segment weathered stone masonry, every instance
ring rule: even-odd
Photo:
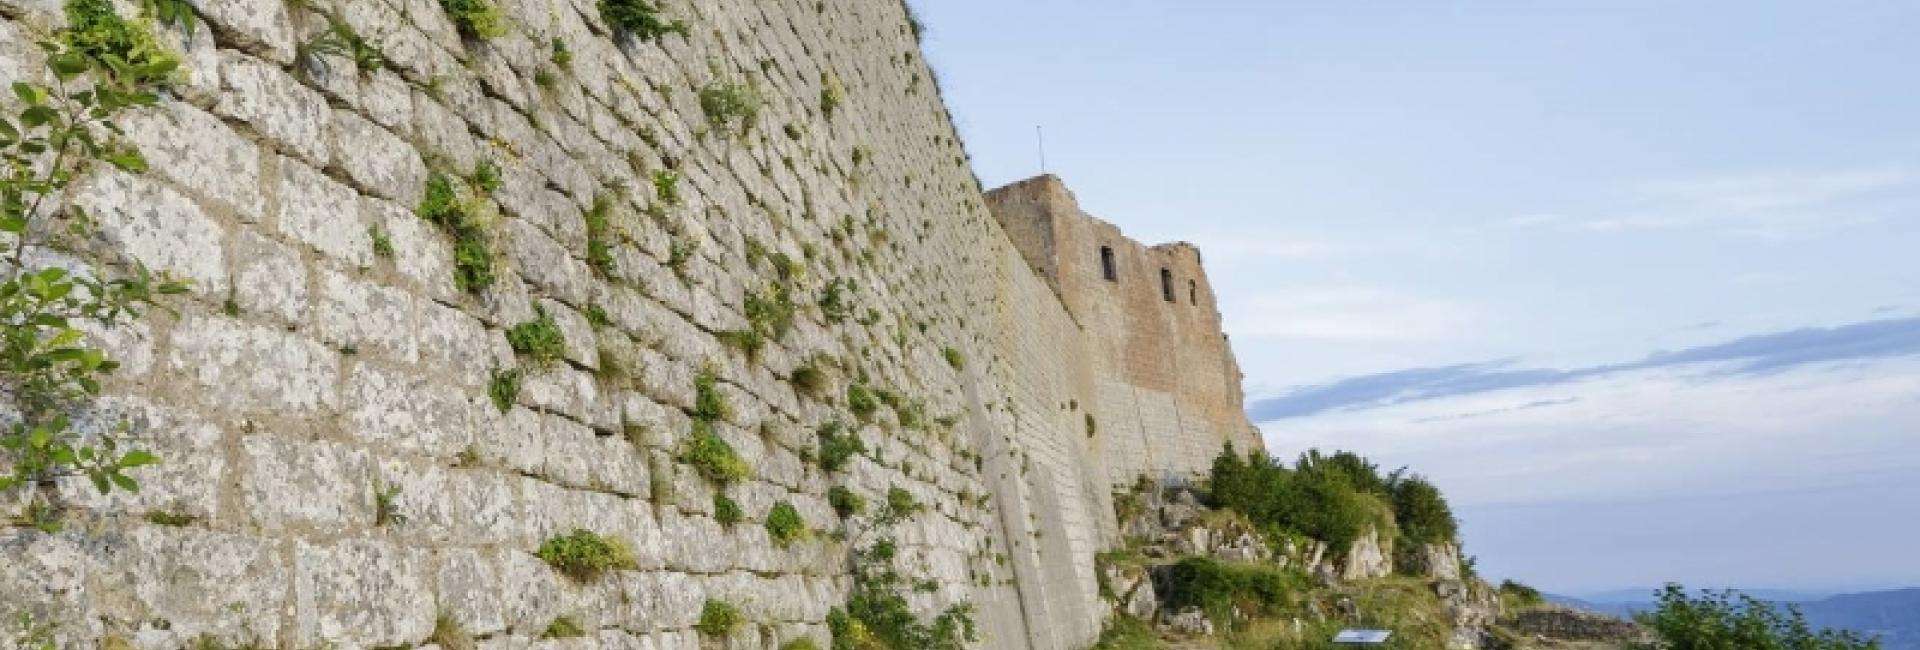
[[[1063,302],[1083,327],[1094,384],[1089,409],[1097,435],[1091,436],[1115,486],[1127,485],[1143,474],[1155,479],[1202,475],[1226,442],[1243,451],[1262,448],[1261,439],[1245,415],[1240,372],[1221,327],[1220,316],[1197,249],[1184,242],[1147,247],[1121,234],[1119,228],[1084,213],[1058,177],[1041,176],[991,191],[986,197],[993,212],[1030,264],[1058,291]]]
[[[187,63],[173,97],[125,125],[153,165],[144,176],[97,170],[70,197],[98,220],[97,246],[195,281],[195,294],[100,339],[123,365],[85,423],[100,428],[124,421],[164,463],[141,471],[143,491],[101,499],[78,483],[60,489],[77,507],[63,533],[0,529],[0,616],[50,620],[70,645],[174,649],[205,638],[229,646],[352,648],[425,644],[442,615],[496,647],[528,646],[558,616],[589,629],[585,646],[700,648],[693,624],[707,598],[738,603],[750,623],[728,645],[769,648],[802,635],[826,641],[825,617],[847,591],[846,547],[826,534],[782,549],[760,524],[775,502],[791,502],[814,529],[834,528],[827,488],[842,484],[873,499],[898,486],[931,508],[899,529],[903,567],[935,588],[910,595],[923,612],[970,601],[988,648],[1076,648],[1092,640],[1104,619],[1091,557],[1114,537],[1110,487],[1143,472],[1194,472],[1226,440],[1258,444],[1239,412],[1238,376],[1191,247],[1139,248],[1100,222],[1053,220],[1052,249],[1036,249],[1017,213],[990,214],[898,0],[705,0],[665,5],[691,32],[644,43],[610,36],[592,2],[502,1],[509,33],[483,42],[461,38],[434,0],[193,0],[200,29],[159,28]],[[464,176],[485,160],[502,168],[492,240],[501,279],[476,295],[457,289],[449,238],[413,213],[433,170]],[[714,487],[679,460],[702,369],[711,369],[732,411],[714,427],[752,466],[752,479],[725,489],[747,518],[727,528],[712,518]],[[631,546],[639,567],[585,583],[563,577],[532,554],[544,540],[582,527]],[[0,0],[0,78],[27,79],[44,69],[32,44],[62,26],[56,0]],[[749,328],[743,298],[779,282],[774,254],[796,262],[794,329],[751,355],[722,343],[723,334]],[[566,335],[565,361],[542,371],[516,359],[503,331],[546,312]],[[766,101],[746,135],[728,135],[702,112],[700,89],[749,83]],[[382,50],[388,66],[364,73],[336,55],[297,56],[326,26],[330,15]],[[923,408],[939,424],[908,427],[888,408],[863,425],[848,413],[845,386],[860,378]],[[836,474],[814,463],[816,427],[833,419],[854,423],[870,451]],[[1121,249],[1126,295],[1091,292],[1085,247],[1099,240]],[[617,225],[610,270],[589,266],[586,210],[609,198]],[[1197,283],[1198,305],[1141,305],[1156,265]],[[503,414],[487,394],[496,370],[527,370],[517,401]],[[813,304],[834,280],[852,281],[849,318],[831,319]],[[824,358],[829,387],[816,395],[794,387],[794,369]],[[392,487],[404,523],[378,525],[375,494]],[[659,194],[660,173],[677,175],[677,200]],[[555,40],[574,53],[568,66],[552,60]]]

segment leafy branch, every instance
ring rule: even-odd
[[[0,115],[0,230],[8,239],[0,285],[0,391],[12,399],[19,419],[0,429],[0,493],[49,487],[62,478],[85,477],[102,495],[117,489],[137,492],[139,485],[126,471],[159,462],[153,453],[132,447],[119,428],[84,436],[74,429],[70,414],[100,393],[102,380],[119,366],[105,351],[87,344],[83,325],[108,330],[154,305],[160,296],[185,292],[188,285],[135,264],[123,277],[108,278],[97,270],[81,274],[58,266],[36,267],[29,265],[28,250],[58,246],[58,231],[50,222],[63,219],[69,235],[84,236],[91,221],[77,206],[64,205],[68,185],[102,161],[130,174],[145,171],[147,163],[137,150],[124,142],[114,117],[126,111],[155,105],[158,90],[178,67],[178,59],[156,48],[146,30],[123,20],[99,0],[72,0],[67,7],[71,26],[58,41],[43,42],[52,85],[17,80],[9,86],[23,108],[10,117]],[[46,530],[58,529],[58,509],[35,499],[19,519]]]

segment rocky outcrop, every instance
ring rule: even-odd
[[[1367,532],[1351,542],[1340,573],[1341,578],[1347,580],[1357,580],[1390,576],[1393,572],[1393,548],[1391,539],[1382,540],[1378,529],[1369,526]]]
[[[1463,574],[1459,545],[1451,543],[1443,544],[1425,544],[1413,549],[1408,555],[1408,566],[1402,567],[1405,572],[1438,580],[1460,580]]]
[[[1347,543],[1345,553],[1336,553],[1328,542],[1293,536],[1271,542],[1243,517],[1206,508],[1192,489],[1144,486],[1115,498],[1121,505],[1120,528],[1138,554],[1132,561],[1166,565],[1187,557],[1206,557],[1225,561],[1268,564],[1299,570],[1314,578],[1316,596],[1308,596],[1306,606],[1314,618],[1354,620],[1361,615],[1353,594],[1368,591],[1370,582],[1395,575],[1397,556],[1405,561],[1401,572],[1429,579],[1422,589],[1430,589],[1439,604],[1428,620],[1443,620],[1451,627],[1447,648],[1470,649],[1499,646],[1492,631],[1501,612],[1497,590],[1483,581],[1465,574],[1457,543],[1423,545],[1396,556],[1392,540],[1375,527]],[[1102,566],[1103,587],[1114,612],[1157,622],[1159,629],[1168,634],[1192,636],[1214,634],[1212,622],[1194,609],[1174,612],[1146,600],[1156,595],[1153,584],[1138,567]],[[1405,583],[1372,583],[1406,590]]]
[[[1435,593],[1442,601],[1444,613],[1453,627],[1450,643],[1451,648],[1477,648],[1488,647],[1492,641],[1491,629],[1500,615],[1500,603],[1496,590],[1482,580],[1437,579],[1432,584]]]
[[[1200,504],[1196,495],[1190,489],[1173,489],[1163,497],[1158,490],[1142,491],[1133,497],[1141,508],[1120,524],[1128,540],[1140,546],[1142,553],[1151,558],[1206,557],[1229,561],[1251,562],[1272,560],[1275,555],[1264,539],[1245,518],[1233,514],[1211,510]]]

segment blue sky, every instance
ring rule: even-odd
[[[982,180],[991,187],[1038,172],[1034,126],[1045,126],[1049,170],[1063,176],[1086,208],[1146,241],[1190,240],[1202,247],[1247,378],[1250,406],[1276,454],[1314,446],[1350,448],[1430,475],[1452,494],[1483,572],[1577,593],[1682,580],[1693,585],[1841,589],[1920,584],[1920,515],[1920,227],[1920,27],[1920,6],[1896,2],[1392,3],[1247,1],[917,0],[929,51]]]

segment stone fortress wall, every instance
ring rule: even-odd
[[[971,602],[985,648],[1083,648],[1105,620],[1091,558],[1114,538],[1110,488],[1144,471],[1194,471],[1243,426],[1236,375],[1192,248],[1140,248],[1097,221],[1056,219],[1051,236],[1062,252],[1112,240],[1132,284],[1146,286],[1156,264],[1198,281],[1198,305],[1143,304],[1138,295],[1089,293],[1082,254],[1036,255],[1031,223],[990,214],[899,0],[701,0],[663,3],[690,30],[645,43],[610,34],[591,0],[500,0],[507,34],[484,41],[462,36],[434,0],[193,0],[197,30],[154,26],[186,63],[170,98],[124,125],[153,167],[140,176],[97,168],[69,197],[98,221],[87,256],[130,259],[195,281],[195,293],[98,339],[123,365],[81,422],[96,429],[123,424],[164,462],[138,471],[143,490],[100,498],[79,482],[56,488],[73,507],[61,533],[0,528],[0,621],[28,614],[57,626],[63,647],[411,647],[428,643],[439,618],[453,619],[491,647],[525,647],[560,616],[579,622],[591,647],[702,648],[694,625],[707,599],[737,603],[749,623],[728,647],[770,648],[803,635],[825,641],[828,609],[845,601],[851,578],[827,490],[843,485],[875,502],[896,486],[929,508],[895,531],[919,611]],[[432,173],[465,176],[485,162],[499,167],[500,186],[483,196],[497,281],[475,292],[456,286],[453,241],[415,213]],[[36,42],[64,24],[57,0],[0,0],[0,75],[10,81],[44,74]],[[717,488],[683,460],[704,375],[731,407],[711,428],[747,461],[749,479]],[[533,555],[546,539],[587,528],[630,547],[636,566],[589,582],[566,578]],[[755,326],[746,303],[782,287],[797,307],[792,328],[751,351],[727,343]],[[544,314],[565,334],[564,359],[543,368],[514,353],[505,332]],[[702,89],[748,85],[765,101],[743,133],[706,115]],[[868,448],[839,472],[820,466],[816,429],[831,420],[850,424]],[[376,70],[310,47],[333,20],[380,49],[386,64]],[[783,548],[761,524],[776,503],[790,503],[819,535]],[[854,416],[848,386],[885,390],[905,406]],[[489,394],[507,368],[526,375],[504,412]],[[716,490],[738,503],[745,520],[726,526],[713,517]],[[825,388],[801,387],[802,368],[823,371]],[[596,204],[607,207],[612,230],[589,223]],[[841,285],[842,315],[819,305]]]
[[[988,192],[988,205],[1028,262],[1045,277],[1083,327],[1094,380],[1089,408],[1091,442],[1105,462],[1113,486],[1129,485],[1142,474],[1154,479],[1183,478],[1204,474],[1225,443],[1243,452],[1264,447],[1259,434],[1245,415],[1240,372],[1222,328],[1220,315],[1197,248],[1184,242],[1145,246],[1123,235],[1116,226],[1086,214],[1058,177],[1043,175]]]

